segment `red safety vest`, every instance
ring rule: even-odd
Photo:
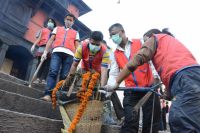
[[[161,79],[165,85],[167,89],[169,88],[169,84],[170,80],[172,77],[176,72],[176,71],[180,70],[185,67],[194,65],[198,64],[196,60],[189,50],[180,42],[171,36],[170,36],[166,34],[157,34],[153,36],[155,36],[157,41],[157,47],[156,52],[153,58],[153,62],[155,66],[156,70],[157,70],[161,77]]]
[[[101,72],[101,66],[103,55],[106,51],[106,47],[102,44],[101,43],[101,48],[99,52],[97,52],[94,56],[90,57],[88,56],[90,56],[89,53],[90,53],[89,49],[89,45],[88,44],[90,43],[83,43],[82,46],[82,68],[85,70],[90,71],[88,70],[93,69],[98,72]]]
[[[75,53],[75,43],[77,31],[76,31],[72,29],[70,29],[66,31],[67,30],[63,27],[57,27],[56,37],[53,45],[53,48],[58,47],[64,47],[70,50],[74,53]]]
[[[157,49],[152,61],[153,61],[154,64],[156,69],[160,75],[161,77],[161,79],[165,85],[167,89],[169,88],[169,84],[170,80],[175,73],[176,71],[180,70],[185,67],[194,65],[198,64],[196,60],[188,49],[184,47],[184,45],[180,42],[174,38],[166,34],[157,34],[153,36],[155,36],[157,41]]]
[[[41,34],[41,38],[38,44],[36,45],[41,46],[46,45],[50,36],[51,32],[52,31],[47,28],[43,28],[40,33]]]
[[[148,63],[146,63],[141,66],[140,66],[125,79],[125,86],[128,87],[136,87],[134,86],[143,87],[147,87],[151,85],[152,85],[153,79],[152,72],[150,67]],[[133,57],[142,46],[142,45],[139,39],[133,39],[132,41],[131,48],[131,52],[130,59],[129,59],[124,55],[124,52],[117,49],[114,53],[116,61],[120,69],[123,69],[128,62],[128,61],[133,58]]]

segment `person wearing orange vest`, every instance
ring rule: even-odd
[[[145,63],[145,64],[139,67],[134,73],[130,73],[128,77],[125,80],[125,87],[127,87],[127,90],[124,91],[124,97],[123,101],[124,113],[125,118],[124,123],[121,129],[121,133],[134,133],[138,132],[139,126],[139,114],[133,111],[133,108],[138,102],[147,92],[133,92],[132,90],[128,90],[128,86],[129,87],[150,87],[153,83],[153,78],[151,69],[149,65],[150,64]],[[112,58],[112,60],[110,72],[108,82],[105,88],[114,85],[121,68],[122,70],[126,65],[130,59],[132,59],[137,52],[142,46],[141,40],[139,39],[135,39],[129,40],[126,36],[125,31],[122,25],[118,23],[112,25],[109,29],[110,36],[114,43],[117,44],[117,47]],[[150,131],[152,112],[153,96],[151,96],[149,100],[147,102],[143,107],[143,133],[149,133]],[[153,132],[158,132],[159,128],[160,116],[159,118],[160,108],[160,104],[158,96],[156,96],[154,101],[155,105],[155,108],[154,113],[156,113],[156,115],[154,115],[153,122]]]
[[[66,78],[71,67],[71,63],[72,64],[75,51],[79,44],[79,33],[73,29],[72,30],[72,26],[75,20],[75,18],[73,14],[67,14],[64,21],[65,21],[65,27],[57,27],[53,29],[52,35],[47,44],[44,52],[41,59],[43,60],[46,59],[48,51],[50,50],[50,48],[51,46],[53,50],[52,51],[50,67],[47,79],[47,84],[45,88],[45,96],[41,98],[47,101],[51,101],[51,93],[50,91],[56,86],[57,77],[60,70],[60,75],[59,80],[62,80]]]
[[[124,68],[120,73],[116,80],[115,85],[109,86],[107,90],[111,91],[115,90],[124,79],[131,73],[135,71],[137,67],[143,64],[152,59],[156,69],[159,73],[161,79],[166,87],[167,97],[169,99],[173,99],[169,114],[169,121],[170,129],[172,133],[187,133],[191,132],[200,133],[200,107],[199,109],[200,103],[200,66],[190,51],[179,41],[173,37],[171,33],[166,30],[162,32],[157,29],[153,29],[147,32],[150,36],[147,36],[146,41],[143,46],[134,57],[128,62]]]
[[[89,41],[88,43],[86,40],[83,44],[78,47],[74,57],[74,60],[72,66],[66,79],[66,82],[70,81],[73,76],[75,73],[78,65],[81,60],[82,60],[81,68],[85,71],[96,71],[100,73],[101,73],[101,86],[103,86],[106,84],[107,80],[107,74],[109,62],[110,62],[109,57],[109,53],[107,50],[106,46],[102,43],[103,39],[103,34],[99,31],[93,31],[91,34]]]
[[[36,37],[37,39],[34,43],[32,47],[31,48],[31,52],[34,53],[36,45],[37,47],[38,45],[38,48],[35,54],[36,57],[38,61],[38,65],[37,66],[39,65],[41,58],[42,55],[46,46],[47,42],[49,39],[51,35],[52,30],[56,27],[56,22],[51,18],[50,18],[44,23],[47,23],[43,25],[46,25],[44,29],[43,27],[38,33]],[[41,67],[38,73],[36,81],[33,82],[36,83],[41,83],[39,82],[45,83],[45,81],[47,77],[49,67],[50,63],[50,58],[48,57],[44,62]]]

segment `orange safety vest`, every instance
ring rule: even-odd
[[[171,36],[170,36],[166,34],[158,34],[154,35],[156,38],[157,43],[157,47],[156,52],[152,60],[154,64],[156,69],[161,77],[161,79],[165,85],[168,90],[169,86],[170,80],[175,73],[179,70],[183,69],[185,67],[194,65],[198,64],[196,60],[189,50],[186,48],[185,48],[183,44]]]
[[[151,69],[148,63],[146,63],[141,66],[140,66],[125,79],[125,86],[128,87],[147,87],[153,84],[153,78]],[[129,60],[133,58],[133,57],[142,46],[142,45],[139,39],[133,39],[132,41],[131,48],[131,52],[130,59],[128,59],[125,55],[124,52],[117,49],[114,53],[116,61],[120,69],[123,69],[128,62]]]
[[[38,44],[36,45],[41,46],[42,46],[47,44],[49,37],[50,39],[51,30],[50,30],[47,28],[43,28],[40,33],[41,34],[41,38]]]
[[[75,43],[77,31],[76,31],[72,29],[67,30],[63,27],[57,27],[56,37],[53,45],[53,48],[60,47],[64,47],[70,50],[74,53],[75,53]]]
[[[103,45],[101,43],[101,47],[100,51],[98,51],[95,55],[90,57],[89,52],[90,54],[89,47],[89,43],[83,43],[82,46],[82,68],[87,71],[90,71],[88,70],[93,69],[98,72],[101,72],[101,66],[103,55],[106,51],[107,48]]]

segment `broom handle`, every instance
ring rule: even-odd
[[[34,80],[35,80],[40,69],[45,60],[41,60],[32,78],[30,82],[29,81],[29,86],[30,88],[32,84]]]
[[[67,95],[69,98],[71,94],[74,87],[75,82],[76,80],[76,76],[75,76],[72,84],[69,89],[67,93]]]

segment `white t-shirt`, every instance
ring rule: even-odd
[[[57,47],[53,49],[52,53],[57,52],[61,52],[74,56],[74,54],[70,49],[63,47]],[[52,32],[53,35],[56,35],[57,31],[57,27],[55,28],[54,29]],[[78,31],[76,35],[76,40],[80,40]],[[65,30],[67,31],[70,29],[68,28]]]

